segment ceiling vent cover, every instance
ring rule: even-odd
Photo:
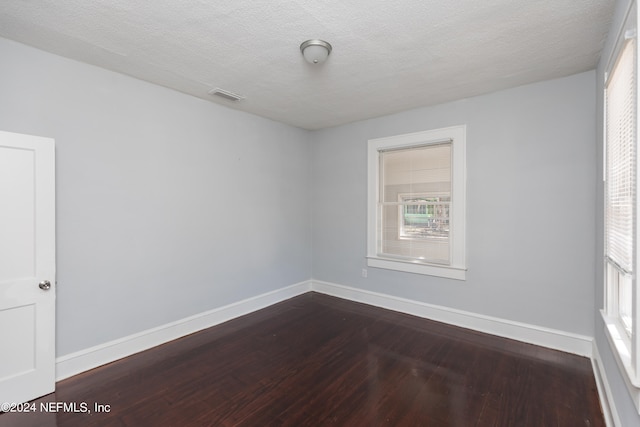
[[[233,102],[238,101],[244,99],[244,97],[235,93],[218,88],[217,88],[210,90],[208,93],[213,96],[217,96],[228,100],[235,101]]]

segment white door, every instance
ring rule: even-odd
[[[21,403],[52,392],[55,388],[55,179],[54,143],[53,139],[4,132],[0,131],[0,397],[0,402]]]

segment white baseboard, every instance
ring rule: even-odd
[[[311,281],[305,281],[221,307],[167,324],[76,352],[62,356],[56,359],[56,382],[80,373],[165,343],[195,332],[208,328],[288,299],[311,291]]]
[[[187,335],[227,321],[310,291],[317,292],[450,324],[512,339],[584,356],[591,357],[593,346],[591,337],[541,327],[449,308],[401,298],[327,282],[309,280],[237,302],[196,315],[60,357],[56,361],[56,381],[58,381]]]
[[[606,372],[603,366],[601,357],[594,339],[591,359],[600,402],[606,426],[609,427],[617,427],[622,425],[615,406],[615,403],[608,380],[606,376]]]
[[[327,282],[313,280],[311,287],[313,291],[349,300],[392,310],[499,336],[537,345],[591,358],[593,346],[593,338],[591,337],[488,316],[411,300]]]

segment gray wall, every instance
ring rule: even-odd
[[[614,16],[597,71],[597,137],[596,162],[597,172],[594,184],[597,193],[595,238],[596,242],[596,251],[594,261],[595,269],[594,273],[595,283],[594,322],[595,320],[594,337],[596,346],[601,357],[607,379],[609,383],[617,411],[623,426],[640,426],[640,416],[631,399],[619,369],[614,358],[609,342],[604,333],[604,323],[599,311],[604,308],[604,216],[603,205],[604,201],[603,168],[603,140],[604,72],[626,14],[632,0],[618,0],[616,4]],[[632,18],[637,24],[637,15]]]
[[[308,279],[311,275],[310,174],[310,144],[308,132],[220,106],[141,81],[0,39],[0,126],[1,130],[54,137],[57,149],[57,355],[63,355]]]
[[[589,336],[593,334],[593,274],[595,214],[595,71],[440,105],[313,132],[313,278],[414,300]],[[466,282],[372,268],[368,268],[368,278],[361,277],[366,251],[367,139],[467,124],[467,238],[468,270]]]

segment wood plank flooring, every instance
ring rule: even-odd
[[[543,427],[604,426],[591,365],[589,359],[314,293],[309,293],[265,309],[59,382],[55,393],[35,401],[37,411],[29,413],[8,413],[0,415],[0,426],[22,427],[123,426],[252,426],[474,426]],[[39,404],[58,406],[59,412],[40,411]],[[96,412],[95,404],[103,405],[103,412]]]

